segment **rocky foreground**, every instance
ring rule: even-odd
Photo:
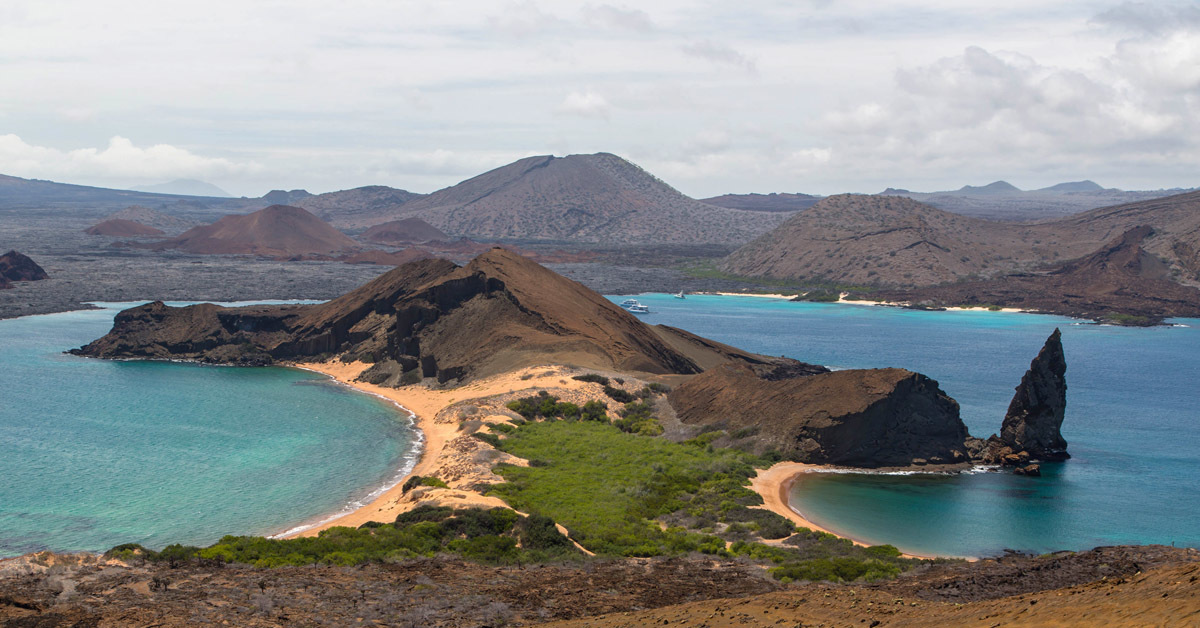
[[[323,566],[258,569],[245,566],[195,563],[123,563],[89,555],[36,555],[0,562],[0,626],[51,628],[117,626],[179,627],[205,625],[266,626],[493,626],[516,625],[640,626],[653,625],[690,626],[888,626],[1103,625],[1110,626],[1182,625],[1200,612],[1200,552],[1159,546],[1106,548],[1041,557],[1014,555],[967,564],[933,565],[884,583],[849,585],[775,583],[747,564],[701,558],[603,560],[535,566],[493,567],[449,559],[425,559],[348,568]]]

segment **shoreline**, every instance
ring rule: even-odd
[[[402,457],[403,463],[388,479],[384,484],[372,490],[361,498],[349,501],[338,513],[319,515],[310,520],[291,527],[281,532],[267,535],[270,539],[283,539],[301,536],[311,530],[318,531],[331,526],[335,522],[373,504],[398,486],[402,486],[404,481],[411,476],[425,454],[426,448],[425,431],[419,428],[417,415],[393,398],[354,386],[327,372],[317,369],[311,363],[296,363],[284,367],[324,375],[340,386],[378,398],[392,405],[408,417],[410,427],[415,436],[413,440],[414,449]]]
[[[866,547],[873,544],[827,526],[818,525],[790,504],[790,492],[795,483],[802,480],[808,474],[817,473],[840,472],[842,468],[831,465],[822,465],[784,461],[759,471],[758,475],[751,479],[751,488],[763,498],[764,502],[760,507],[785,517],[799,526],[849,540],[856,545]],[[903,557],[921,559],[954,558],[962,558],[968,561],[977,561],[977,557],[962,557],[910,552],[901,547],[893,545],[900,551]]]
[[[993,309],[983,306],[947,306],[947,307],[931,310],[923,310],[924,311],[956,311],[960,312],[975,311],[1012,313],[1025,313],[1034,314],[1041,313],[1039,311],[1018,308],[1004,307],[997,309]],[[846,299],[844,294],[834,303],[850,305],[874,307],[892,307],[897,308],[922,310],[922,308],[913,308],[901,302],[885,301],[857,300]]]
[[[792,299],[797,295],[788,295],[776,293],[755,293],[723,292],[717,291],[719,292],[707,293],[696,293],[699,294],[713,294],[719,296],[751,297],[756,298],[760,298],[783,299],[788,300]]]
[[[420,505],[451,505],[459,507],[510,507],[500,499],[468,490],[454,482],[446,489],[411,490],[407,496],[402,486],[413,476],[438,476],[436,472],[456,456],[450,441],[463,437],[456,422],[437,422],[436,418],[441,411],[459,402],[535,387],[562,386],[558,370],[554,367],[533,367],[475,382],[459,388],[444,390],[429,389],[419,385],[396,388],[386,388],[355,380],[368,364],[332,362],[328,363],[291,363],[289,367],[325,375],[340,385],[386,400],[408,414],[419,443],[419,451],[392,478],[384,488],[374,491],[353,510],[323,515],[317,520],[293,525],[269,538],[312,537],[329,528],[340,526],[358,527],[370,521],[391,522],[400,514]],[[860,547],[872,544],[833,528],[815,523],[791,505],[789,497],[793,485],[809,473],[843,471],[841,467],[791,462],[781,462],[759,472],[751,481],[750,488],[764,498],[763,508],[785,517],[799,526],[849,540]],[[906,551],[898,547],[906,558],[930,559],[947,557]]]
[[[419,384],[398,388],[387,388],[355,380],[370,365],[363,363],[330,362],[326,363],[291,363],[286,366],[325,375],[344,386],[389,401],[410,415],[414,430],[420,434],[421,447],[414,463],[398,470],[388,486],[381,491],[373,492],[370,501],[350,511],[322,515],[320,519],[293,525],[270,536],[274,538],[312,537],[329,528],[340,526],[357,527],[372,521],[390,523],[400,514],[422,505],[465,507],[510,507],[503,500],[471,490],[472,485],[481,479],[480,474],[491,477],[491,464],[472,470],[463,468],[471,465],[470,458],[483,444],[462,430],[460,421],[438,416],[445,410],[462,402],[536,388],[572,388],[583,383],[562,379],[561,367],[547,365],[526,368],[476,381],[453,389],[430,389]],[[447,482],[448,487],[420,487],[404,492],[404,482],[415,476],[432,476]],[[509,417],[498,415],[479,415],[480,423],[507,421]],[[525,461],[503,454],[509,463],[523,465]]]

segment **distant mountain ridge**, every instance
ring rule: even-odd
[[[326,193],[295,200],[291,204],[305,208],[324,220],[343,226],[357,225],[365,221],[369,222],[380,215],[387,215],[400,211],[403,206],[410,201],[424,197],[425,195],[385,186],[374,185]]]
[[[823,197],[800,193],[772,193],[766,194],[750,193],[748,194],[728,194],[702,199],[701,202],[726,208],[756,211],[781,212],[793,212],[802,210],[812,206]]]
[[[723,261],[724,270],[741,275],[814,280],[865,285],[916,287],[1030,271],[1087,255],[1129,230],[1145,224],[1157,233],[1142,244],[1146,251],[1165,260],[1174,281],[1200,286],[1200,191],[1175,196],[1097,209],[1054,220],[1023,224],[984,220],[947,212],[902,196],[840,195],[825,198],[811,208],[793,216],[775,230],[738,249]]]
[[[1170,196],[1191,191],[1186,189],[1128,191],[1113,188],[1107,189],[1090,180],[1065,182],[1035,190],[1022,190],[1005,181],[998,181],[982,186],[967,185],[957,190],[924,193],[890,187],[879,194],[908,197],[950,212],[992,220],[1021,221],[1052,219],[1097,208]]]
[[[548,155],[525,158],[427,195],[352,211],[331,208],[320,212],[333,224],[346,228],[361,228],[405,217],[418,217],[450,235],[486,240],[536,240],[581,243],[629,244],[668,243],[743,243],[777,225],[785,217],[767,212],[750,212],[709,205],[686,196],[633,163],[608,153],[559,157]]]
[[[207,182],[194,179],[177,179],[165,183],[136,186],[129,189],[144,192],[207,197],[232,197],[232,195],[217,186]]]

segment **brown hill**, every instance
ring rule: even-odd
[[[930,286],[948,282],[1000,276],[1049,268],[1088,254],[1122,234],[1141,225],[1151,226],[1159,236],[1146,242],[1147,251],[1166,260],[1173,280],[1200,285],[1200,192],[1093,210],[1059,219],[1032,223],[1000,223],[948,213],[901,196],[841,195],[825,198],[809,209],[793,216],[775,230],[735,251],[723,262],[723,270],[740,275],[831,281],[835,283],[903,287]]]
[[[167,233],[179,233],[196,225],[192,222],[163,212],[139,205],[132,205],[105,217],[105,220],[111,220],[118,219],[130,221],[160,230]]]
[[[855,195],[846,194],[824,198],[809,209],[794,215],[776,229],[732,253],[723,263],[723,269],[739,275],[828,280],[837,283],[897,285],[932,285],[990,271],[1008,271],[1039,259],[1032,247],[1025,243],[1020,226],[990,222],[949,213],[903,197]]]
[[[1172,271],[1166,262],[1147,250],[1150,243],[1163,239],[1146,225],[1129,230],[1091,254],[1043,272],[1015,274],[990,280],[963,282],[904,291],[882,291],[875,294],[878,298],[936,307],[994,305],[1027,309],[1127,324],[1157,324],[1167,317],[1200,317],[1200,290],[1171,281]]]
[[[411,218],[411,217],[379,224],[369,228],[359,236],[362,240],[376,244],[395,245],[415,244],[433,241],[443,241],[451,239],[448,235],[419,218]]]
[[[728,194],[702,199],[701,202],[726,208],[756,211],[781,212],[794,212],[806,209],[817,203],[823,197],[799,193],[775,193],[765,194],[752,193],[748,194]]]
[[[154,245],[155,250],[178,249],[193,253],[210,254],[247,254],[271,257],[289,257],[309,255],[332,255],[359,249],[360,245],[304,209],[282,205],[274,205],[250,214],[225,216],[213,224],[195,227],[174,238]]]
[[[0,289],[12,288],[14,282],[23,281],[35,281],[49,279],[48,274],[30,258],[14,250],[12,250],[0,256]]]
[[[748,212],[711,206],[687,197],[639,167],[615,155],[600,153],[592,155],[550,156],[529,157],[404,204],[400,209],[388,208],[350,214],[330,213],[329,219],[340,226],[357,227],[368,226],[405,216],[418,217],[451,235],[487,241],[517,239],[616,244],[645,243],[722,243],[745,242],[777,225],[784,217],[767,212]]]
[[[686,424],[718,427],[731,434],[753,431],[754,447],[760,451],[775,451],[800,462],[857,466],[906,466],[914,464],[949,464],[968,461],[968,454],[964,444],[968,436],[956,402],[940,390],[935,380],[900,368],[816,372],[804,371],[783,376],[760,373],[745,365],[729,364],[708,370],[671,391],[669,399],[680,420]]]
[[[1200,191],[1172,196],[1096,209],[1057,220],[1034,224],[1035,229],[1050,229],[1064,242],[1078,243],[1064,259],[1085,255],[1141,226],[1147,226],[1153,229],[1155,236],[1144,241],[1145,251],[1164,260],[1168,267],[1168,278],[1190,285],[1200,286]]]
[[[650,327],[601,296],[511,251],[495,248],[464,267],[439,259],[420,260],[394,269],[358,289],[325,304],[306,306],[261,306],[226,308],[208,304],[173,309],[158,302],[120,312],[110,333],[76,352],[83,355],[113,358],[178,358],[220,363],[263,364],[277,360],[342,354],[376,363],[366,376],[395,386],[404,374],[459,381],[525,366],[552,363],[628,371],[693,374],[701,370],[700,362],[737,358],[756,363],[773,361],[720,345],[693,342],[688,335]]]
[[[86,229],[85,233],[93,235],[127,237],[146,236],[160,236],[166,234],[161,230],[129,220],[117,218],[103,221]]]
[[[385,186],[367,186],[348,190],[337,191],[316,195],[307,195],[303,198],[294,198],[288,203],[307,209],[322,219],[339,226],[350,227],[359,227],[380,222],[377,217],[396,215],[403,205],[425,195]]]

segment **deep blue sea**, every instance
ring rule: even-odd
[[[104,550],[121,543],[138,542],[155,549],[169,543],[210,544],[226,534],[271,534],[336,513],[398,478],[397,472],[411,464],[417,437],[406,414],[380,399],[349,390],[320,375],[284,368],[230,368],[159,362],[117,362],[80,358],[61,353],[106,334],[117,311],[135,304],[102,304],[105,309],[0,320],[0,558],[38,550]]]
[[[749,350],[842,368],[903,367],[931,376],[961,404],[963,418],[973,435],[983,437],[998,432],[1014,388],[1052,330],[1061,327],[1067,362],[1068,406],[1063,431],[1073,458],[1060,464],[1044,464],[1041,479],[1002,474],[885,476],[853,474],[813,474],[796,483],[791,505],[815,522],[873,543],[890,543],[910,552],[965,556],[989,556],[1007,549],[1041,552],[1126,543],[1162,543],[1200,547],[1200,320],[1175,320],[1175,327],[1133,328],[1094,325],[1063,317],[995,312],[927,312],[880,307],[803,303],[749,297],[636,295],[653,310],[642,320],[671,325]]]

